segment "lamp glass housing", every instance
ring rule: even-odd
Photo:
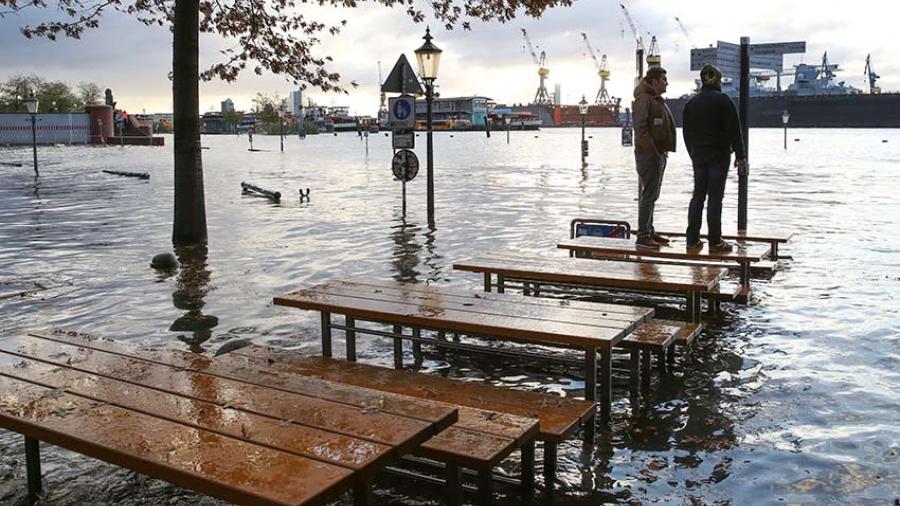
[[[789,121],[790,117],[790,115],[788,111],[784,111],[782,115],[782,120],[784,125],[787,125]]]
[[[425,43],[415,51],[419,69],[420,77],[426,80],[434,80],[437,76],[442,49],[440,49],[431,42],[432,38],[428,27],[424,37]]]
[[[25,98],[24,101],[26,105],[27,109],[30,114],[36,114],[38,109],[38,99],[32,94]]]
[[[579,112],[582,116],[586,115],[588,113],[589,105],[584,96],[583,96],[581,100],[578,104]]]

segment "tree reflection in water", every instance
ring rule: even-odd
[[[199,353],[203,351],[201,344],[209,340],[212,334],[212,329],[218,325],[218,318],[211,315],[203,315],[202,310],[205,304],[204,298],[209,290],[210,272],[207,267],[208,250],[206,246],[177,247],[175,252],[180,264],[176,281],[176,288],[172,295],[173,303],[176,309],[186,311],[172,323],[169,330],[175,332],[187,332],[191,335],[182,334],[178,335],[178,339],[187,344],[192,352]]]

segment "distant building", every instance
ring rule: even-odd
[[[303,118],[302,90],[297,90],[291,92],[289,99],[290,104],[290,109],[293,117],[298,118]]]
[[[554,88],[553,99],[553,104],[556,105],[560,105],[561,103],[561,84],[557,83],[556,83]]]
[[[468,97],[458,97],[438,98],[434,100],[432,109],[434,121],[467,122],[474,127],[485,127],[490,98],[481,96],[470,96]],[[427,106],[424,100],[416,100],[416,112],[417,120],[425,120]]]
[[[221,106],[220,109],[221,113],[224,113],[235,112],[235,107],[233,102],[230,98],[221,102]]]

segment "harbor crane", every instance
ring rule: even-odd
[[[869,53],[866,58],[865,68],[864,73],[866,75],[870,94],[881,94],[881,89],[876,85],[877,81],[880,77],[879,75],[875,73],[871,63],[871,56]]]
[[[546,88],[545,83],[546,79],[549,74],[549,70],[546,65],[546,56],[545,51],[541,51],[540,56],[537,55],[525,29],[521,29],[527,48],[533,60],[534,64],[538,66],[539,84],[533,103],[540,105],[552,105],[552,101]]]
[[[661,66],[661,58],[660,51],[658,45],[656,36],[652,36],[650,45],[648,50],[646,59],[648,68],[657,67]]]
[[[688,31],[678,16],[675,16],[674,18],[680,29],[684,37],[691,49],[695,49],[695,45],[692,44],[690,35]]]
[[[636,87],[643,75],[644,53],[644,48],[643,41],[629,12],[624,4],[620,4],[623,15],[635,39],[636,47],[635,53],[636,57],[636,76],[634,82]]]
[[[380,116],[383,112],[386,116],[388,111],[386,101],[386,93],[382,90],[380,94],[379,114]],[[378,75],[379,89],[381,89],[384,83],[383,83],[381,63],[379,59],[378,64]]]
[[[610,73],[608,66],[606,53],[602,55],[601,60],[598,61],[596,54],[587,37],[586,33],[582,32],[581,34],[590,55],[596,67],[598,75],[600,78],[600,88],[595,99],[595,104],[607,105],[613,102],[606,89],[606,83],[609,79]]]

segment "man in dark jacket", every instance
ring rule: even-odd
[[[635,134],[634,149],[637,170],[641,184],[641,191],[639,197],[637,247],[658,249],[662,245],[668,244],[668,240],[655,232],[653,222],[655,204],[659,196],[662,181],[667,162],[667,153],[675,151],[676,133],[672,115],[661,95],[666,92],[667,84],[666,71],[660,67],[652,67],[634,90],[634,100],[632,105]]]
[[[746,171],[746,160],[740,122],[734,104],[730,98],[721,92],[722,73],[713,65],[704,65],[700,73],[702,86],[700,92],[686,103],[683,114],[683,132],[685,144],[693,165],[694,177],[693,193],[688,213],[687,242],[688,249],[700,249],[703,245],[700,234],[704,202],[708,198],[707,219],[709,251],[731,251],[734,246],[722,239],[721,224],[722,203],[730,162],[731,152],[735,153],[735,167],[742,171]]]

